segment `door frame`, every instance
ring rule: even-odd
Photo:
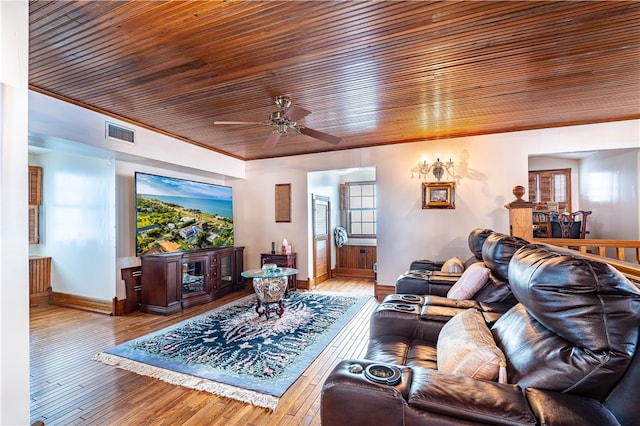
[[[315,194],[311,194],[312,196],[311,203],[312,207],[311,211],[312,215],[311,231],[312,247],[313,282],[314,288],[317,283],[324,281],[317,281],[318,277],[318,272],[316,266],[317,255],[316,236],[316,201],[326,202],[327,206],[326,217],[326,239],[327,243],[326,255],[327,275],[326,279],[331,278],[331,261],[332,257],[331,226],[331,204],[330,197]]]

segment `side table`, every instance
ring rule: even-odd
[[[282,268],[290,268],[297,269],[297,254],[295,253],[288,254],[282,253],[261,253],[261,265],[270,264],[274,264]],[[292,274],[289,278],[288,287],[287,291],[297,291],[297,276]]]

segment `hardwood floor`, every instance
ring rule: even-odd
[[[176,386],[100,363],[91,359],[95,353],[207,311],[250,293],[248,289],[230,295],[206,305],[190,308],[178,314],[162,316],[137,312],[126,316],[114,317],[55,306],[44,306],[31,308],[31,344],[30,351],[31,373],[31,422],[41,421],[48,425],[304,425],[320,425],[320,391],[326,376],[341,359],[362,357],[366,350],[369,331],[369,318],[378,303],[373,297],[279,400],[278,408],[274,412],[207,393]],[[316,290],[341,292],[373,296],[374,290],[373,280],[333,278],[320,284]]]

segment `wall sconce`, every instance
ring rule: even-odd
[[[434,163],[430,164],[425,161],[418,163],[418,166],[412,169],[412,179],[416,173],[420,179],[421,178],[426,181],[429,173],[432,172],[434,177],[436,178],[438,182],[441,180],[444,175],[445,171],[451,175],[450,169],[454,168],[454,164],[451,158],[445,163],[441,162],[438,157]]]

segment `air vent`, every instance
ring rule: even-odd
[[[119,126],[112,123],[106,122],[106,137],[112,139],[131,143],[135,143],[135,132],[136,131]]]

